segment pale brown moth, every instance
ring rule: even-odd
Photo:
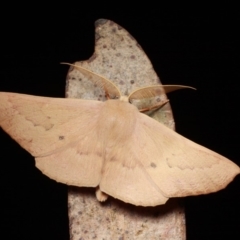
[[[99,201],[107,200],[108,195],[134,205],[153,206],[164,204],[169,198],[203,194],[215,192],[226,187],[240,171],[238,166],[226,158],[210,150],[187,139],[153,119],[139,111],[134,105],[130,104],[131,100],[157,96],[159,90],[164,88],[167,92],[182,88],[186,86],[165,86],[159,85],[142,88],[132,92],[129,96],[122,96],[118,88],[110,81],[103,77],[78,66],[74,66],[80,71],[104,89],[109,99],[104,102],[92,100],[41,97],[14,93],[0,92],[0,126],[5,131],[35,158],[37,167],[47,176],[59,182],[80,187],[97,187],[96,195]],[[166,102],[164,102],[151,108],[157,109]]]

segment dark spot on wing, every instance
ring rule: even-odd
[[[110,161],[116,161],[116,158],[114,156],[110,158]]]
[[[158,166],[153,162],[152,161],[150,165],[152,168],[156,168]]]
[[[63,140],[64,138],[64,136],[59,136],[59,140]]]
[[[96,154],[98,157],[102,157],[102,154],[100,152],[96,152]]]
[[[78,152],[79,155],[88,155],[88,153],[86,152]]]

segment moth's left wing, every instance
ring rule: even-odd
[[[180,197],[194,195],[204,194],[217,191],[227,186],[240,171],[238,166],[226,158],[212,151],[189,140],[169,129],[160,123],[143,114],[139,113],[136,122],[134,130],[129,136],[124,143],[118,146],[118,152],[113,149],[109,153],[104,170],[103,178],[100,183],[100,188],[103,192],[129,203],[136,205],[149,206],[153,206],[163,204],[171,197]]]

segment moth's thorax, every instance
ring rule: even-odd
[[[129,136],[134,129],[137,117],[137,114],[139,114],[138,109],[134,106],[127,102],[118,100],[107,100],[104,104],[104,105],[100,114],[99,125],[99,130],[107,139],[108,137],[108,142],[112,137],[113,142],[116,138],[119,140],[128,136]]]

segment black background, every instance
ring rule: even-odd
[[[126,29],[139,43],[145,51],[151,61],[163,84],[181,84],[196,87],[197,91],[184,90],[173,93],[169,96],[174,113],[177,130],[180,134],[225,156],[240,165],[239,154],[239,91],[239,53],[237,49],[239,42],[238,36],[239,32],[237,12],[224,7],[220,10],[201,10],[190,7],[191,11],[175,10],[143,5],[141,11],[130,9],[126,6],[96,6],[92,2],[92,7],[64,6],[64,10],[60,12],[57,5],[52,9],[40,6],[28,6],[31,10],[18,11],[17,6],[1,9],[5,14],[1,21],[1,54],[0,91],[17,92],[43,96],[64,97],[65,85],[65,78],[68,67],[58,64],[62,61],[71,62],[88,59],[92,55],[94,47],[94,21],[100,18],[106,18],[114,21]],[[68,231],[67,204],[67,187],[50,180],[34,167],[34,159],[0,129],[1,173],[1,234],[5,235],[5,239],[50,239],[65,240],[69,238]],[[210,239],[234,239],[239,236],[240,196],[239,190],[240,180],[239,175],[225,190],[209,195],[185,198],[187,235],[187,240]]]

